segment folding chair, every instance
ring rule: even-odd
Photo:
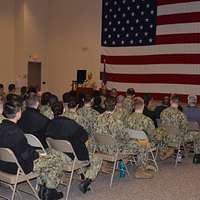
[[[11,150],[7,148],[0,148],[0,160],[7,162],[14,163],[16,164],[18,168],[17,173],[16,175],[11,174],[1,171],[0,172],[0,182],[1,182],[9,186],[12,190],[13,191],[12,194],[11,200],[14,200],[15,194],[16,191],[17,193],[16,187],[17,189],[17,184],[24,182],[27,182],[33,192],[36,199],[40,200],[40,199],[37,194],[37,193],[32,185],[31,186],[30,180],[36,178],[37,176],[37,175],[33,173],[25,174],[17,159],[12,151],[13,150]],[[7,198],[2,196],[3,198],[7,199]]]
[[[82,168],[87,166],[89,165],[89,161],[82,161],[78,160],[78,159],[74,151],[72,146],[71,146],[70,142],[69,142],[65,140],[58,140],[50,138],[47,138],[47,143],[49,147],[58,151],[65,153],[69,153],[73,154],[74,158],[74,159],[70,165],[70,163],[66,163],[64,170],[68,172],[71,172],[69,183],[67,189],[67,191],[66,200],[68,199],[70,189],[73,176],[75,170],[81,169],[83,172],[83,169]]]
[[[144,131],[139,131],[131,129],[129,129],[127,130],[129,135],[130,139],[137,140],[145,140],[149,141],[148,137]],[[147,153],[151,153],[150,154],[152,158],[153,159],[148,159],[148,160],[153,162],[155,166],[157,171],[159,170],[158,163],[157,165],[156,159],[158,152],[158,148],[156,147],[150,147],[149,149],[148,147]],[[156,152],[155,156],[154,154],[153,151],[154,152]]]
[[[186,153],[184,141],[184,138],[182,137],[181,136],[176,144],[175,142],[173,143],[168,144],[168,146],[176,148],[177,150],[176,158],[175,163],[175,167],[177,167],[178,162],[178,158],[181,147],[182,144],[185,152]],[[169,125],[162,125],[162,128],[163,126],[166,130],[169,137],[172,136],[172,137],[175,136],[180,135],[180,131],[177,127]]]
[[[113,167],[110,183],[110,189],[112,186],[113,180],[116,167],[119,160],[127,159],[126,158],[130,155],[125,154],[121,154],[119,151],[117,143],[115,139],[110,135],[106,135],[95,133],[94,137],[95,139],[95,148],[94,152],[95,156],[96,156],[102,160],[112,162],[114,162]],[[97,146],[99,145],[103,145],[116,147],[115,151],[116,152],[112,155],[97,151]],[[126,172],[129,176],[129,173],[127,167],[126,168]]]
[[[40,148],[45,155],[46,153],[45,149],[39,139],[35,136],[31,134],[25,134],[25,136],[29,145],[34,146],[32,147]]]

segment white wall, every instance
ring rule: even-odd
[[[76,69],[86,69],[90,71],[94,72],[95,79],[98,80],[99,76],[100,44],[101,16],[101,0],[75,0],[71,1],[63,0],[49,0],[49,24],[48,57],[48,62],[49,86],[56,94],[60,95],[66,90],[70,89],[72,80],[76,79]]]
[[[0,82],[5,84],[6,88],[10,81],[14,82],[14,0],[0,0]]]

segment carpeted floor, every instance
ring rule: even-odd
[[[93,184],[93,191],[88,193],[84,195],[78,190],[78,181],[76,180],[73,181],[69,199],[72,200],[137,200],[200,200],[200,165],[194,165],[191,160],[183,160],[181,164],[180,163],[176,169],[172,162],[175,160],[167,160],[167,161],[159,163],[160,171],[153,179],[147,180],[141,180],[133,178],[134,168],[130,166],[129,170],[131,174],[130,177],[120,178],[117,171],[115,176],[114,183],[112,189],[109,188],[110,175],[101,173]],[[5,194],[9,197],[10,192],[3,187],[0,187],[0,193]],[[24,194],[23,196],[25,200],[31,200],[35,198],[25,195]],[[66,191],[65,187],[61,186],[59,189]],[[27,186],[23,185],[22,184],[22,188],[27,190]]]

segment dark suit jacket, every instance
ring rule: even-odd
[[[0,124],[0,147],[3,148],[8,148],[12,150],[25,173],[30,173],[33,169],[33,161],[38,158],[38,153],[28,144],[23,131],[14,123],[8,120],[3,120],[2,124]],[[0,161],[0,170],[4,171],[9,173],[16,174],[17,170],[17,165],[13,163],[6,162]]]
[[[85,143],[88,139],[88,133],[79,125],[74,121],[68,118],[61,116],[57,117],[55,117],[50,123],[47,129],[46,136],[46,137],[50,137],[55,139],[66,140],[70,142],[78,159],[83,161],[85,160],[89,160],[89,156],[87,148],[85,144]]]
[[[29,133],[34,135],[38,138],[45,148],[47,148],[47,145],[45,135],[46,130],[50,121],[48,118],[40,113],[39,110],[37,110],[33,108],[26,108],[26,109],[22,114],[21,118],[18,123],[18,124],[22,130],[26,133]]]
[[[157,127],[156,117],[155,116],[155,112],[150,110],[145,106],[144,109],[143,114],[147,116],[153,120],[155,126]]]

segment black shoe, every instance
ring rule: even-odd
[[[39,185],[39,190],[38,195],[40,199],[43,199],[43,195],[46,189],[47,188],[43,185]]]
[[[46,189],[43,195],[43,199],[41,200],[57,200],[63,198],[63,193],[61,192],[57,192],[57,190],[56,189],[52,189],[46,188]]]
[[[91,184],[92,180],[90,179],[85,179],[84,182],[83,180],[79,186],[80,191],[84,194],[88,191],[90,191],[89,185]]]

